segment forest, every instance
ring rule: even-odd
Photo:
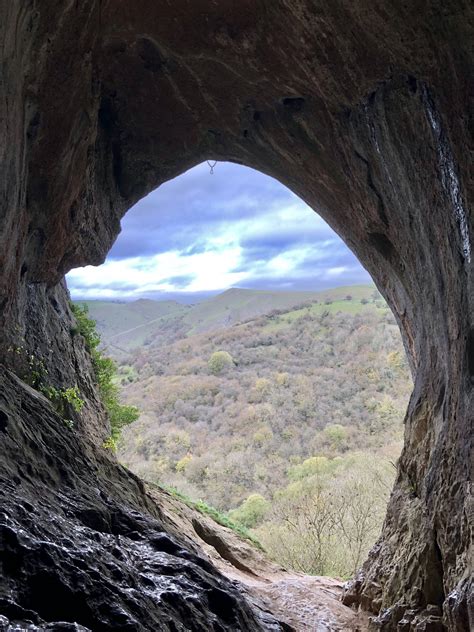
[[[294,306],[271,310],[239,323],[230,318],[216,329],[197,334],[190,330],[189,311],[179,310],[175,319],[167,319],[141,344],[117,354],[123,402],[141,410],[139,419],[124,429],[117,452],[122,462],[143,478],[192,499],[205,502],[248,531],[276,561],[285,566],[308,573],[347,577],[353,574],[378,536],[396,471],[396,463],[402,444],[403,419],[412,385],[399,331],[391,312],[372,286],[342,295],[329,293]],[[102,320],[101,331],[108,326]]]

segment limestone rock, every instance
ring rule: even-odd
[[[87,439],[67,427],[45,399],[0,366],[0,410],[2,446],[2,458],[0,462],[0,484],[2,491],[2,511],[0,519],[0,611],[4,617],[20,626],[33,625],[31,629],[72,630],[211,630],[283,630],[282,626],[270,615],[250,605],[232,583],[219,574],[205,558],[190,550],[189,543],[178,535],[165,532],[160,509],[146,493],[141,481],[109,457],[104,449],[98,449]]]
[[[286,0],[258,2],[84,0],[80,2],[4,0],[0,3],[0,30],[2,38],[2,96],[0,108],[0,361],[19,372],[9,350],[29,341],[34,355],[48,366],[56,384],[68,386],[75,374],[87,400],[87,413],[74,438],[61,426],[54,427],[45,405],[9,379],[1,384],[5,409],[0,424],[13,432],[19,419],[23,430],[2,456],[2,467],[10,473],[1,511],[16,514],[14,531],[5,531],[16,564],[20,554],[41,587],[67,575],[71,590],[101,588],[111,596],[120,578],[84,573],[61,558],[53,574],[51,559],[75,539],[83,557],[90,550],[110,573],[120,572],[138,587],[143,538],[129,539],[130,568],[101,557],[77,521],[106,529],[115,514],[140,535],[136,521],[149,521],[141,501],[133,516],[103,505],[91,515],[86,512],[112,485],[112,505],[120,498],[119,481],[126,480],[127,502],[134,503],[132,489],[140,490],[116,465],[90,457],[90,441],[100,446],[106,424],[91,378],[89,361],[81,343],[67,335],[71,319],[64,290],[56,286],[72,266],[101,263],[118,233],[120,218],[134,202],[160,184],[206,158],[243,163],[278,178],[324,217],[358,256],[389,303],[400,326],[414,376],[415,387],[406,416],[405,444],[382,535],[345,598],[372,610],[384,629],[396,630],[408,609],[419,613],[431,604],[443,610],[443,625],[456,632],[469,629],[470,562],[469,557],[471,438],[474,406],[474,328],[472,183],[469,173],[472,150],[468,111],[472,71],[473,7],[463,0],[418,2]],[[137,616],[146,627],[145,591],[113,616],[125,626]],[[174,602],[162,607],[166,621],[177,620],[181,606],[194,622],[214,611]],[[25,617],[39,605],[16,579],[18,608],[5,616]],[[231,595],[235,626],[249,626],[251,613]],[[211,595],[220,580],[203,578],[197,594]],[[58,447],[70,440],[83,457],[69,458]],[[93,604],[103,619],[111,621],[113,603]],[[45,598],[43,615],[58,617],[51,599]],[[144,557],[156,568],[165,562],[149,550]],[[32,494],[44,500],[32,521]],[[96,529],[100,543],[110,543],[111,532]],[[27,509],[12,497],[25,487]],[[87,487],[79,483],[88,462]],[[183,565],[192,575],[197,564]],[[59,482],[69,482],[67,495]]]

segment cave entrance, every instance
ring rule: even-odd
[[[234,528],[245,537],[260,543],[279,564],[304,573],[350,577],[362,563],[380,531],[402,442],[402,421],[412,386],[397,323],[365,270],[335,232],[298,197],[274,179],[242,165],[218,162],[210,175],[209,163],[201,164],[165,184],[138,203],[124,218],[121,234],[103,267],[76,269],[67,277],[73,300],[87,303],[90,315],[96,320],[106,352],[116,360],[124,402],[142,410],[139,419],[124,429],[117,448],[120,460],[144,479],[161,486]]]

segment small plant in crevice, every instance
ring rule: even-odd
[[[103,442],[102,447],[111,451],[114,452],[117,450],[117,441],[111,436],[110,436]]]
[[[22,367],[19,372],[19,376],[24,382],[44,395],[50,402],[69,428],[74,428],[74,421],[68,417],[72,411],[79,413],[82,409],[85,402],[80,396],[77,386],[62,388],[57,388],[48,382],[48,371],[45,366],[44,362],[22,344],[14,347],[10,347],[8,351],[15,354],[19,359]],[[23,338],[21,342],[26,342]]]
[[[71,329],[71,335],[75,336],[79,334],[84,338],[86,347],[91,357],[96,380],[102,402],[107,411],[111,427],[111,434],[104,443],[102,447],[115,451],[123,428],[137,419],[140,411],[134,406],[121,405],[119,398],[119,388],[115,381],[117,374],[116,364],[112,359],[107,357],[99,350],[100,340],[95,321],[89,318],[87,305],[81,305],[70,303],[71,309],[76,319],[76,326]]]
[[[40,386],[39,390],[50,400],[57,411],[68,423],[71,428],[73,425],[73,421],[69,419],[65,419],[71,409],[75,412],[79,413],[82,409],[85,403],[83,399],[80,398],[77,386],[66,388],[57,388],[53,386]]]
[[[47,378],[48,372],[42,360],[36,357],[24,344],[22,344],[15,346],[10,346],[7,351],[17,357],[17,362],[14,363],[20,366],[18,373],[19,377],[30,386],[39,390]],[[20,342],[25,343],[25,339],[23,337]]]

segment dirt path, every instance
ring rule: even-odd
[[[163,320],[163,316],[158,317],[158,318],[148,321],[147,322],[134,327],[117,333],[109,337],[108,340],[109,341],[134,331],[147,326],[156,322]]]

